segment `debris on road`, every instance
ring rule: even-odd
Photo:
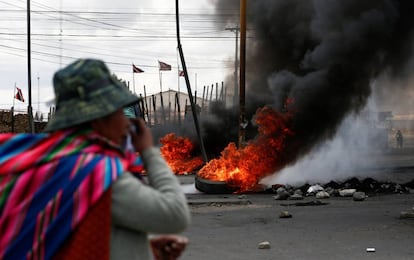
[[[406,211],[402,211],[400,214],[400,218],[403,219],[411,218],[414,219],[414,210],[408,212]]]
[[[260,242],[258,245],[258,249],[270,249],[271,245],[270,247],[270,242],[266,241],[262,241],[264,242]]]
[[[282,206],[315,206],[324,205],[328,205],[329,203],[319,201],[319,200],[314,201],[304,202],[299,202],[287,204],[279,204]]]
[[[342,197],[349,197],[353,196],[353,195],[356,191],[356,189],[341,189],[343,190],[339,190],[339,195]]]
[[[288,198],[290,199],[288,200],[302,200],[305,198],[300,194],[294,194]]]
[[[318,191],[320,192],[316,193],[315,197],[318,199],[326,199],[330,197],[330,194],[328,192],[324,191]]]
[[[364,201],[366,197],[366,196],[365,192],[355,192],[353,195],[353,200],[356,201]]]
[[[323,187],[318,184],[317,184],[310,186],[307,191],[308,194],[314,194],[320,191],[323,191],[324,189]]]
[[[290,218],[293,216],[287,211],[281,211],[280,215],[279,213],[279,218]]]

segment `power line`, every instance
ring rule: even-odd
[[[57,54],[55,54],[44,52],[32,50],[33,54],[37,54],[41,56],[48,57],[57,58],[60,56]],[[13,50],[26,51],[26,49],[9,46],[4,45],[0,44],[0,47]],[[128,63],[114,62],[109,61],[108,64],[126,66],[128,67],[132,64]],[[204,67],[193,66],[192,69],[212,69],[216,67],[210,67],[202,66]],[[158,69],[158,65],[139,65],[146,68],[149,68]],[[62,57],[66,59],[72,59],[72,60],[76,59],[76,57],[64,55]],[[23,57],[25,57],[24,55],[14,54],[16,53],[9,53],[11,54]],[[45,61],[47,60],[42,60]]]
[[[108,64],[121,67],[130,72],[131,59],[143,61],[137,65],[151,69],[159,69],[156,65],[148,65],[159,57],[175,56],[175,45],[173,53],[167,50],[172,46],[171,42],[176,40],[176,36],[171,34],[172,29],[175,24],[174,13],[160,9],[151,9],[141,10],[127,9],[120,11],[111,10],[107,11],[75,11],[59,10],[35,1],[30,1],[36,9],[32,9],[32,31],[31,35],[32,45],[38,47],[32,51],[34,60],[51,63],[58,64],[57,59],[73,60],[84,54],[108,57]],[[205,10],[195,9],[187,13],[182,13],[183,40],[186,44],[195,43],[217,44],[222,42],[227,44],[233,42],[234,36],[224,34],[225,20],[238,14],[232,10],[225,11],[221,14],[205,14]],[[25,13],[25,9],[15,3],[26,3],[26,1],[16,0],[11,4],[5,1],[0,1],[11,9],[0,8],[0,22],[4,28],[0,28],[0,39],[13,40],[11,44],[0,44],[1,52],[18,57],[26,57],[27,48],[16,47],[16,42],[24,41],[28,35],[24,32]],[[227,60],[216,59],[200,55],[200,57],[190,56],[187,60],[192,60],[190,68],[196,70],[217,70],[230,68]],[[169,47],[167,48],[158,48],[164,51],[152,51],[153,44],[150,51],[142,51],[143,47],[139,42],[156,42]],[[64,22],[63,32],[59,32],[58,25],[60,21]],[[58,47],[51,44],[60,40],[65,44]],[[128,56],[124,55],[126,48],[131,49]],[[89,45],[73,44],[87,41]],[[67,55],[61,55],[58,50],[63,51]],[[131,47],[131,43],[138,43]],[[12,26],[4,26],[6,23]],[[137,52],[136,48],[142,50]]]
[[[140,38],[161,39],[175,39],[175,36],[171,35],[152,35],[148,36],[140,35],[100,35],[80,34],[64,34],[61,36],[70,37],[74,37],[95,38],[99,37],[118,38]],[[228,36],[184,36],[181,38],[190,39],[234,39],[234,37]],[[33,33],[32,36],[37,36],[56,37],[60,36],[59,34],[41,33]],[[0,32],[0,35],[24,36],[27,34],[21,33],[4,33]]]

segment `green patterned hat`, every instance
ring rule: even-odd
[[[56,72],[53,79],[56,105],[56,110],[55,114],[46,127],[45,131],[49,132],[77,125],[97,119],[111,114],[119,109],[137,102],[139,98],[128,90],[122,82],[111,76],[110,72],[106,65],[102,61],[93,59],[79,59],[66,67]]]

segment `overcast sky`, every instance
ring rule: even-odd
[[[162,91],[172,89],[186,91],[184,78],[177,79],[178,54],[177,49],[175,15],[175,1],[169,0],[134,1],[120,0],[115,1],[101,0],[73,0],[69,1],[59,0],[31,0],[32,105],[35,112],[38,108],[44,112],[49,111],[45,103],[53,97],[52,77],[55,71],[78,58],[97,58],[105,61],[112,72],[129,83],[132,91],[135,85],[136,94],[143,93],[144,84],[148,95],[160,92],[160,79],[158,67],[158,60],[172,65],[172,71],[162,71]],[[232,73],[235,50],[235,34],[225,28],[232,25],[219,24],[212,4],[207,0],[180,0],[180,24],[183,48],[192,88],[197,88],[197,95],[202,95],[203,86],[223,81],[228,73]],[[27,54],[27,2],[23,0],[7,1],[0,0],[0,65],[1,69],[0,86],[0,109],[9,109],[13,104],[14,84],[22,89],[26,103],[15,100],[15,108],[26,111],[28,103]],[[146,72],[137,74],[132,74],[132,63]],[[221,14],[234,15],[238,10],[222,10]]]

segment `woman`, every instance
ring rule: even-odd
[[[56,99],[56,113],[45,129],[49,134],[30,135],[26,134],[15,135],[9,134],[0,136],[0,231],[3,235],[0,239],[0,259],[47,258],[66,259],[152,259],[148,234],[181,232],[189,225],[190,215],[185,196],[181,190],[179,183],[154,145],[151,133],[142,120],[130,120],[123,114],[123,108],[138,101],[138,97],[130,93],[121,82],[114,78],[102,61],[90,59],[79,59],[56,73],[53,80]],[[155,257],[159,259],[174,259],[180,255],[187,242],[184,237],[170,235],[156,237],[152,243]],[[132,138],[133,147],[140,157],[120,147],[129,134]],[[144,183],[138,173],[144,169],[149,183]],[[131,125],[136,129],[132,132]]]

